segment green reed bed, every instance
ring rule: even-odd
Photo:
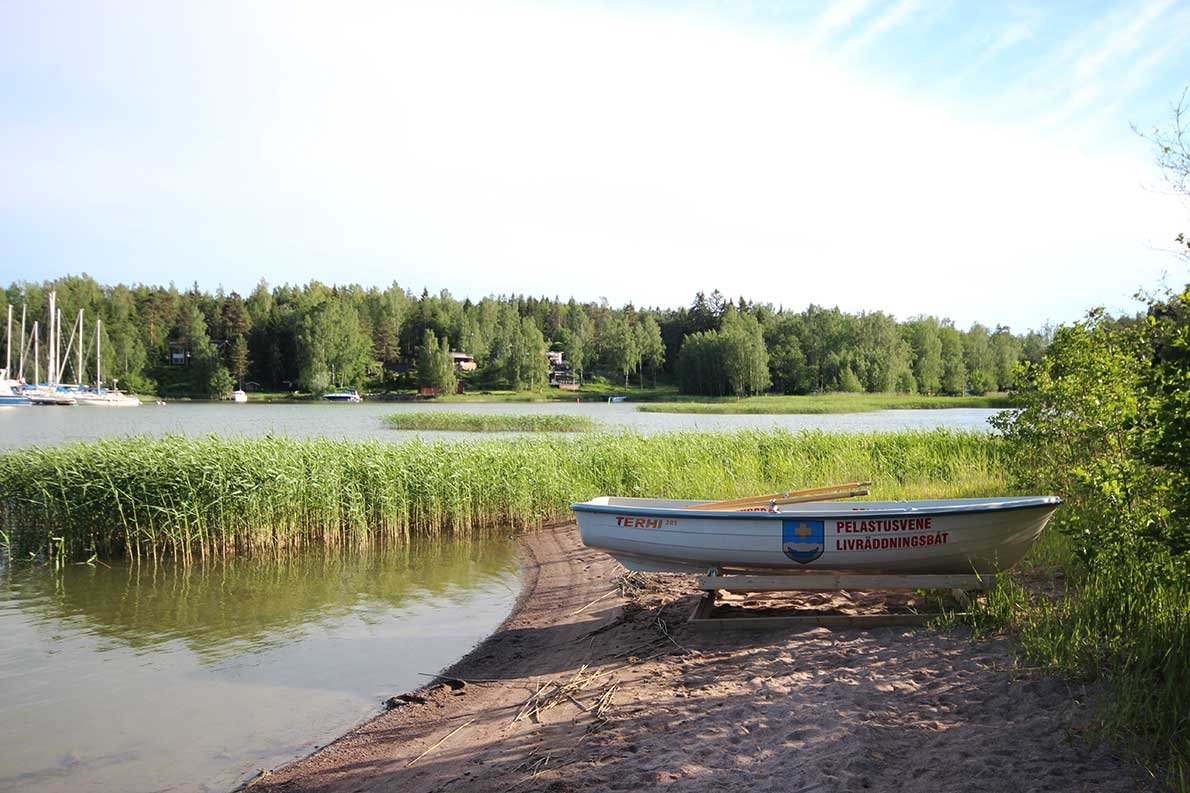
[[[424,430],[490,432],[589,432],[595,429],[595,421],[585,416],[562,414],[483,414],[454,412],[421,411],[417,412],[394,412],[384,416],[384,421],[392,430]]]
[[[123,438],[0,454],[0,525],[15,556],[54,555],[60,558],[172,556],[194,558],[238,553],[266,556],[312,545],[349,546],[448,532],[464,535],[490,528],[519,528],[566,516],[568,504],[602,494],[722,498],[835,482],[869,479],[877,483],[874,495],[883,498],[970,496],[1004,489],[1000,442],[992,435],[941,431],[852,435],[805,432],[678,433],[661,435],[605,434],[571,437],[531,437],[473,442],[373,442],[280,438]]]

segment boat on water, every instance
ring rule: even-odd
[[[73,394],[79,405],[106,407],[137,407],[141,404],[138,398],[115,389],[101,389],[92,390],[81,390]]]
[[[0,406],[23,406],[31,404],[31,400],[23,392],[22,387],[19,382],[8,380],[5,375],[8,374],[0,369]]]
[[[78,404],[83,405],[102,407],[139,407],[141,403],[137,397],[124,393],[116,388],[118,384],[118,379],[113,380],[113,388],[107,389],[102,386],[101,349],[101,331],[102,321],[97,318],[95,337],[95,373],[96,383],[94,388],[79,388],[75,395]],[[83,314],[80,309],[78,321],[78,329],[81,335],[83,323]],[[80,343],[78,370],[81,376],[82,370],[82,356]]]
[[[322,394],[321,398],[325,400],[337,402],[363,402],[362,397],[355,388],[343,388],[336,391]]]
[[[231,393],[230,400],[236,403],[244,403],[248,402],[247,394],[242,390],[237,389]]]
[[[611,497],[603,496],[572,505],[584,544],[612,555],[631,571],[704,573],[709,570],[788,573],[803,571],[873,574],[994,574],[1008,569],[1020,560],[1062,502],[1055,496],[833,503],[816,502],[726,511],[710,507],[724,502]]]
[[[25,392],[31,404],[42,406],[74,406],[79,403],[71,392],[47,388],[30,389]]]

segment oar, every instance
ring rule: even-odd
[[[757,511],[773,505],[783,505],[850,498],[860,496],[868,495],[870,491],[865,488],[860,488],[837,492],[796,496],[782,499],[771,499],[767,502],[755,502],[750,504],[721,507],[704,506],[695,508],[712,511],[739,511],[748,510]]]
[[[767,505],[771,500],[829,493],[844,490],[871,486],[871,482],[863,481],[813,488],[717,501],[683,507],[681,509],[715,510],[746,506],[762,503]]]

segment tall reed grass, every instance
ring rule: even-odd
[[[987,434],[938,431],[890,434],[830,434],[822,432],[750,431],[737,433],[613,434],[456,442],[412,442],[397,444],[322,439],[138,437],[15,451],[0,455],[0,529],[7,533],[14,556],[200,558],[232,554],[275,555],[312,545],[351,546],[447,532],[466,534],[494,527],[520,529],[568,515],[568,504],[602,494],[722,498],[840,481],[873,480],[880,498],[968,496],[1004,490],[1001,441]]]

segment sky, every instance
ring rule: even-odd
[[[518,293],[667,307],[688,305],[699,289],[795,309],[814,303],[856,311],[887,311],[902,319],[922,313],[1022,330],[1076,319],[1092,306],[1135,311],[1134,292],[1190,281],[1186,260],[1171,254],[1177,232],[1190,230],[1190,205],[1167,189],[1142,132],[1165,126],[1190,79],[1190,3],[1165,0],[1113,3],[946,0],[841,0],[831,3],[701,2],[222,2],[0,0],[0,284],[85,272],[103,283],[191,284],[246,293],[259,281],[388,284],[464,297]]]

